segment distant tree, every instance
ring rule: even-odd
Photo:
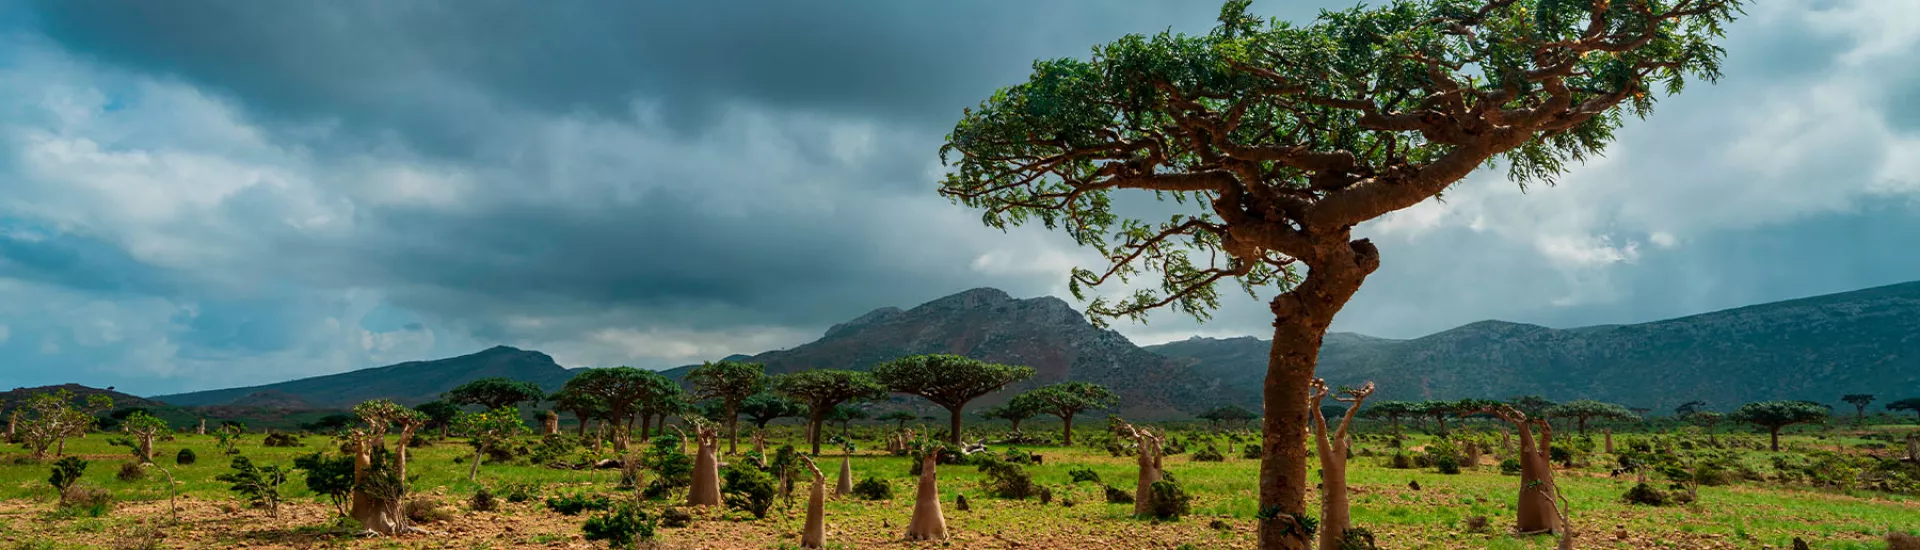
[[[1920,415],[1920,397],[1902,399],[1885,404],[1885,408],[1890,411],[1903,410],[1910,411]]]
[[[906,422],[912,421],[918,419],[918,415],[911,412],[902,410],[903,411],[896,411],[880,416],[878,420],[896,422],[896,430],[903,430]]]
[[[353,415],[341,413],[334,413],[322,417],[312,422],[306,423],[301,426],[304,430],[315,432],[337,432],[351,426],[357,419]]]
[[[436,400],[419,405],[413,408],[426,416],[427,422],[422,429],[436,430],[440,432],[441,437],[446,437],[455,420],[462,412],[459,406],[452,402],[441,400]]]
[[[694,386],[693,398],[698,399],[715,399],[721,403],[722,414],[719,420],[726,425],[728,433],[728,454],[737,453],[737,421],[741,403],[746,399],[765,390],[767,382],[763,364],[722,361],[717,363],[705,363],[689,372],[685,380]]]
[[[961,440],[964,407],[976,398],[1004,389],[1009,384],[1031,378],[1037,372],[1031,367],[989,363],[957,355],[945,354],[906,356],[875,366],[872,372],[875,380],[894,392],[920,396],[946,409],[950,417],[949,443],[958,445]]]
[[[1543,417],[1546,411],[1556,405],[1556,403],[1542,396],[1536,395],[1526,395],[1509,398],[1506,403],[1515,409],[1531,417]]]
[[[1063,445],[1072,446],[1073,418],[1081,412],[1111,408],[1118,405],[1119,397],[1104,386],[1082,381],[1070,381],[1040,387],[1024,393],[1015,399],[1030,399],[1034,407],[1044,413],[1058,417],[1063,421]]]
[[[474,452],[470,469],[469,481],[476,481],[478,469],[488,449],[497,448],[513,438],[527,431],[517,408],[512,406],[504,406],[492,410],[481,412],[463,412],[454,421],[455,431],[468,438]]]
[[[686,417],[698,413],[688,395],[681,386],[662,375],[648,371],[651,376],[647,377],[649,389],[646,395],[636,406],[641,419],[641,435],[643,440],[650,438],[650,427],[656,427],[664,433],[668,417]]]
[[[94,423],[96,414],[113,408],[113,398],[104,394],[89,394],[77,407],[75,395],[69,390],[62,388],[54,391],[34,394],[21,406],[27,413],[24,418],[24,433],[21,438],[35,458],[44,458],[49,448],[53,448],[55,457],[64,455],[64,445],[67,438],[83,435]]]
[[[538,404],[546,394],[535,384],[502,377],[490,377],[470,381],[442,394],[443,399],[457,405],[473,405],[489,411],[509,406],[516,406],[523,403]]]
[[[1231,404],[1212,408],[1200,414],[1198,418],[1205,420],[1218,427],[1229,427],[1236,428],[1248,421],[1259,418],[1257,413],[1236,404]]]
[[[1420,404],[1406,401],[1379,401],[1367,407],[1361,413],[1370,418],[1385,419],[1390,422],[1396,435],[1401,432],[1401,423],[1403,419],[1420,416],[1422,412]]]
[[[571,392],[593,397],[605,406],[606,418],[619,429],[613,429],[615,450],[626,451],[631,435],[634,422],[644,403],[658,399],[668,386],[677,391],[679,386],[658,373],[623,366],[608,368],[588,369],[569,380],[561,392]]]
[[[1452,400],[1430,400],[1416,404],[1417,409],[1421,415],[1434,420],[1437,425],[1437,433],[1444,435],[1448,433],[1446,418],[1458,416],[1467,411],[1464,406],[1462,401]]]
[[[136,450],[141,463],[153,463],[153,444],[155,439],[159,434],[167,432],[168,426],[164,420],[140,410],[124,418],[121,426],[121,430],[133,437],[136,444]]]
[[[1770,434],[1770,446],[1772,451],[1779,452],[1779,434],[1782,428],[1791,425],[1824,421],[1829,415],[1829,409],[1817,403],[1802,401],[1772,401],[1746,404],[1727,417],[1731,420],[1751,424],[1767,429]]]
[[[1014,433],[1020,433],[1020,427],[1023,422],[1041,413],[1031,400],[1023,400],[1015,398],[1010,400],[1006,403],[983,410],[979,414],[985,418],[1009,421]],[[913,417],[912,413],[902,411],[894,414],[905,414],[910,421]]]
[[[1584,434],[1589,421],[1595,419],[1618,420],[1628,420],[1639,418],[1625,407],[1615,404],[1589,400],[1577,400],[1553,407],[1547,411],[1549,417],[1573,419],[1579,433]]]
[[[577,436],[582,438],[586,437],[586,430],[591,420],[607,418],[610,413],[604,400],[581,387],[569,384],[546,399],[555,404],[555,409],[567,412],[578,421]]]
[[[1708,402],[1696,400],[1697,401],[1690,401],[1679,406],[1674,409],[1676,417],[1685,418],[1702,411],[1708,406]]]
[[[1856,423],[1864,423],[1864,411],[1871,403],[1875,401],[1875,396],[1871,394],[1847,394],[1842,397],[1842,401],[1846,402],[1855,406],[1857,410]]]
[[[744,415],[759,429],[763,429],[771,422],[780,418],[799,417],[807,415],[807,409],[804,404],[771,392],[763,392],[749,397],[742,402],[740,413]]]
[[[1703,427],[1709,436],[1710,442],[1717,444],[1717,439],[1714,432],[1714,427],[1725,418],[1724,414],[1718,412],[1708,411],[1696,411],[1684,416],[1683,419],[1689,422]]]
[[[821,426],[826,416],[834,407],[846,402],[884,398],[888,388],[877,382],[873,374],[865,372],[827,369],[816,369],[777,376],[772,385],[774,391],[807,405],[808,411],[808,434],[813,454],[818,456],[821,440]]]
[[[871,413],[863,408],[844,405],[833,407],[826,417],[826,421],[838,423],[842,426],[842,438],[848,437],[851,422],[871,418]]]

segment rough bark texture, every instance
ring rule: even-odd
[[[1552,496],[1540,488],[1553,481],[1553,472],[1550,460],[1550,448],[1551,430],[1545,423],[1538,423],[1541,432],[1537,445],[1528,421],[1522,417],[1515,425],[1521,442],[1519,451],[1522,468],[1517,517],[1516,530],[1523,533],[1548,533],[1557,531],[1559,522]]]
[[[825,477],[811,459],[803,456],[803,461],[812,474],[812,481],[804,529],[801,544],[802,548],[821,548],[825,547],[824,536],[824,523]]]
[[[1322,400],[1331,393],[1323,380],[1315,379],[1310,388],[1312,414],[1316,446],[1321,464],[1321,522],[1319,528],[1319,550],[1340,550],[1346,532],[1351,526],[1349,499],[1346,474],[1347,456],[1350,443],[1348,435],[1351,424],[1362,403],[1375,389],[1371,382],[1343,397],[1335,399],[1350,404],[1339,425],[1330,430],[1320,407]]]
[[[835,492],[835,497],[844,497],[852,493],[852,476],[850,464],[850,455],[843,455],[843,458],[838,475]]]
[[[949,443],[958,446],[962,446],[962,409],[959,407],[948,408],[950,415],[950,426]]]
[[[1148,429],[1137,428],[1129,424],[1121,423],[1119,427],[1122,436],[1129,437],[1135,441],[1137,451],[1136,458],[1138,469],[1134,507],[1134,515],[1143,517],[1151,514],[1151,485],[1164,478],[1160,465],[1160,448],[1164,436],[1155,434]]]
[[[1769,427],[1770,439],[1770,445],[1771,451],[1776,453],[1780,451],[1779,438],[1779,434],[1782,428],[1775,426],[1777,427]]]
[[[687,503],[691,506],[721,505],[720,483],[717,457],[718,439],[717,429],[712,425],[701,424],[695,426],[695,438],[697,442],[697,448],[691,487],[689,491]]]
[[[923,450],[921,477],[918,484],[915,507],[906,535],[907,540],[943,540],[947,538],[947,530],[940,503],[936,480],[937,459],[939,451],[937,447],[929,447]]]
[[[383,535],[392,536],[407,532],[410,528],[402,508],[405,494],[404,485],[398,495],[378,496],[369,493],[361,488],[370,474],[372,453],[385,445],[385,434],[376,432],[359,437],[355,451],[355,488],[351,494],[351,507],[348,514],[368,530]],[[405,480],[408,446],[417,426],[409,424],[402,427],[389,458],[388,467],[393,469],[398,479]]]
[[[553,411],[547,411],[542,418],[542,427],[543,425],[542,435],[553,435],[559,433],[559,415]]]

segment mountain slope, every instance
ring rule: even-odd
[[[1413,340],[1387,340],[1354,335],[1330,335],[1323,345],[1319,374],[1336,385],[1376,380],[1381,399],[1448,399],[1540,394],[1555,400],[1598,399],[1663,411],[1696,398],[1723,409],[1759,399],[1804,399],[1832,402],[1845,393],[1880,393],[1883,401],[1920,394],[1920,282],[1916,282],[1751,306],[1649,323],[1558,329],[1497,321],[1481,321]],[[1267,341],[1251,338],[1195,339],[1147,347],[1150,351],[1185,361],[1198,376],[1224,388],[1257,388],[1265,370]],[[1243,403],[1258,404],[1257,394],[1247,390],[1231,396]]]
[[[475,379],[498,376],[535,383],[548,391],[556,390],[575,373],[558,365],[547,354],[504,346],[498,346],[469,355],[430,361],[417,361],[265,385],[159,396],[150,399],[182,406],[200,406],[240,404],[261,400],[296,401],[303,407],[320,408],[348,408],[365,400],[384,398],[408,405],[434,400],[443,392]]]
[[[993,362],[1032,366],[1039,372],[1034,379],[980,400],[976,406],[993,404],[1020,390],[1066,380],[1085,380],[1106,385],[1122,396],[1124,414],[1136,416],[1162,416],[1196,412],[1218,401],[1205,395],[1188,369],[1178,363],[1139,348],[1118,333],[1093,327],[1080,312],[1056,297],[1016,299],[997,289],[979,288],[941,298],[908,310],[884,307],[830,328],[821,339],[794,348],[757,354],[745,360],[766,364],[769,373],[784,373],[815,368],[866,370],[883,361],[914,354],[951,353]],[[666,371],[678,380],[691,366]]]

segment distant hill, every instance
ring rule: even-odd
[[[1449,399],[1540,394],[1554,400],[1597,399],[1666,412],[1685,401],[1705,400],[1721,411],[1753,400],[1804,399],[1834,403],[1845,393],[1878,393],[1882,402],[1920,395],[1920,282],[1916,282],[1758,305],[1648,323],[1560,329],[1499,321],[1482,321],[1412,340],[1381,339],[1351,334],[1330,334],[1323,345],[1318,373],[1335,385],[1375,380],[1379,399]],[[1267,340],[1246,337],[1223,339],[1198,338],[1146,347],[1150,351],[1185,361],[1202,381],[1242,403],[1256,404],[1266,365]]]
[[[54,392],[64,388],[74,395],[73,403],[77,406],[83,405],[88,397],[94,395],[105,395],[113,400],[113,408],[106,412],[101,413],[101,417],[113,410],[133,408],[141,408],[177,427],[190,422],[197,422],[198,413],[176,406],[116,391],[111,388],[101,389],[71,383],[62,385],[27,388],[17,388],[4,392],[0,392],[0,418],[10,412],[35,394]]]
[[[273,400],[298,403],[308,408],[342,409],[370,399],[391,399],[407,406],[437,399],[439,394],[475,379],[498,376],[535,383],[548,391],[556,390],[575,373],[558,365],[547,354],[504,346],[497,346],[469,355],[429,361],[417,361],[265,385],[158,396],[151,399],[181,406],[259,406],[246,401]]]
[[[867,370],[880,363],[907,355],[949,353],[995,362],[1033,366],[1038,372],[1035,378],[977,402],[988,406],[1024,389],[1067,380],[1085,380],[1106,385],[1122,396],[1125,415],[1154,417],[1194,413],[1217,401],[1201,393],[1184,365],[1140,349],[1117,332],[1095,328],[1067,302],[1049,296],[1018,300],[997,289],[979,288],[940,298],[907,310],[884,307],[828,329],[821,339],[797,347],[754,355],[742,360],[766,364],[769,373],[784,373],[815,368]],[[666,375],[679,380],[691,366],[668,370]]]

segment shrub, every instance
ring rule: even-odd
[[[642,465],[651,470],[656,474],[641,495],[648,499],[657,499],[666,498],[680,489],[690,486],[693,467],[693,459],[681,450],[681,439],[676,435],[669,434],[655,437],[642,460]]]
[[[123,462],[116,475],[117,479],[124,482],[132,482],[144,480],[147,474],[145,470],[139,462]]]
[[[1339,546],[1339,550],[1377,550],[1375,536],[1368,530],[1361,527],[1349,527],[1342,534],[1342,539]]]
[[[608,509],[612,503],[608,498],[602,495],[589,496],[578,493],[547,498],[545,503],[548,508],[563,515],[572,516],[577,515],[583,511],[588,510],[600,511]]]
[[[285,482],[287,472],[276,465],[256,466],[246,456],[235,456],[230,465],[233,472],[216,476],[216,480],[230,484],[230,490],[243,496],[255,507],[264,507],[269,511],[269,515],[277,517],[277,507],[281,500],[278,490],[279,486]]]
[[[88,465],[88,461],[74,456],[67,456],[55,462],[52,467],[49,482],[64,499],[68,489],[74,485],[81,477]]]
[[[522,483],[508,483],[500,486],[500,492],[508,503],[523,503],[537,499],[541,491],[541,485],[536,482],[524,482]]]
[[[889,500],[893,498],[893,490],[889,483],[876,477],[869,476],[854,485],[853,493],[856,497],[867,500]]]
[[[1256,443],[1249,443],[1242,447],[1241,455],[1243,459],[1258,459],[1262,458],[1262,449],[1260,444]]]
[[[776,480],[764,471],[746,464],[736,464],[723,472],[724,484],[722,490],[722,496],[729,507],[750,513],[757,519],[765,519],[778,491]]]
[[[59,509],[92,517],[99,517],[104,515],[111,509],[113,500],[110,492],[105,489],[81,484],[69,485],[61,492],[62,497]]]
[[[1002,460],[1015,464],[1034,464],[1033,455],[1015,448],[1010,447],[1003,455]]]
[[[1082,467],[1068,471],[1073,483],[1087,482],[1100,483],[1101,479],[1098,473],[1088,468]]]
[[[1037,493],[1038,489],[1032,482],[1031,475],[1018,465],[1006,462],[995,461],[984,465],[987,478],[984,488],[987,493],[1000,498],[1017,499],[1024,499]]]
[[[1041,486],[1036,495],[1040,504],[1045,505],[1050,504],[1053,498],[1051,487]]]
[[[678,528],[688,526],[692,521],[692,515],[676,507],[669,506],[662,511],[661,516],[661,524],[666,527],[673,528]]]
[[[635,541],[651,541],[655,535],[657,520],[645,511],[630,503],[621,503],[618,507],[606,513],[597,515],[587,520],[582,527],[585,539],[591,541],[605,541],[613,548],[633,548]]]
[[[182,466],[192,465],[196,462],[197,456],[191,449],[183,448],[176,454],[176,464]]]
[[[305,471],[305,486],[315,494],[327,496],[338,512],[342,515],[346,515],[345,506],[351,494],[354,481],[354,458],[347,456],[330,457],[321,452],[316,452],[296,457],[293,462],[295,468]]]
[[[1484,533],[1489,532],[1490,522],[1487,516],[1482,515],[1470,516],[1465,520],[1464,527],[1467,532],[1472,533]]]
[[[1203,462],[1223,462],[1225,458],[1223,454],[1213,446],[1210,445],[1202,449],[1195,451],[1192,456],[1192,460]]]
[[[1414,469],[1418,467],[1416,461],[1412,456],[1402,452],[1397,452],[1388,459],[1387,467],[1395,469]]]
[[[1149,488],[1149,512],[1153,517],[1165,520],[1174,520],[1188,513],[1190,509],[1190,497],[1177,483],[1169,478],[1154,482]]]
[[[1638,483],[1623,495],[1623,500],[1631,504],[1638,504],[1654,506],[1664,506],[1670,504],[1670,495],[1645,483]]]
[[[571,436],[556,433],[544,435],[538,444],[531,449],[529,459],[536,464],[546,464],[558,461],[574,451],[580,448],[579,440]]]
[[[1132,494],[1109,485],[1103,485],[1105,498],[1108,503],[1117,504],[1132,504],[1135,500]]]
[[[1552,461],[1561,463],[1566,466],[1570,466],[1574,458],[1572,452],[1564,447],[1555,446],[1549,448],[1549,457]]]
[[[267,447],[300,447],[302,444],[297,437],[291,434],[283,433],[269,433],[264,440],[263,445]]]
[[[422,496],[407,499],[403,506],[403,512],[409,520],[415,523],[434,523],[453,519],[453,513],[436,498]]]
[[[1501,461],[1499,468],[1500,473],[1504,475],[1518,475],[1522,473],[1523,467],[1520,460],[1516,458],[1508,458]]]
[[[499,507],[499,502],[491,490],[483,486],[478,488],[469,501],[469,508],[475,511],[494,511]]]
[[[1449,454],[1437,455],[1434,461],[1435,466],[1440,473],[1450,475],[1455,475],[1461,472],[1460,462],[1458,458]]]

